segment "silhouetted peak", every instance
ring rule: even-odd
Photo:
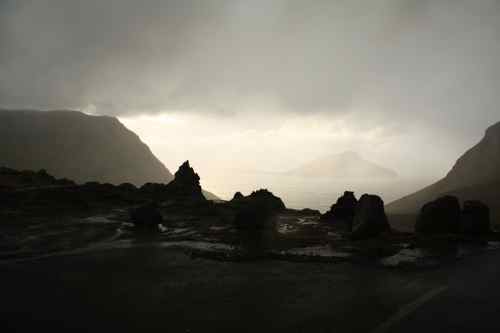
[[[189,185],[198,185],[199,187],[199,182],[200,178],[198,175],[191,166],[190,167],[189,161],[185,161],[179,168],[175,174],[175,176],[174,181],[178,183]]]
[[[242,200],[244,197],[242,193],[238,191],[239,192],[236,192],[231,200],[233,201]]]
[[[493,136],[498,137],[500,137],[500,122],[498,122],[493,125],[492,125],[486,130],[485,135],[487,137]]]
[[[167,185],[167,191],[169,195],[178,196],[185,196],[190,197],[194,199],[204,201],[205,199],[202,193],[199,176],[190,165],[189,161],[185,161],[179,168],[175,174],[174,180]]]

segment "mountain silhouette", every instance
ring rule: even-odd
[[[392,213],[416,213],[427,202],[447,194],[455,195],[461,200],[480,200],[489,205],[492,210],[492,215],[500,217],[500,121],[487,129],[483,138],[478,143],[459,158],[453,167],[444,178],[433,184],[413,194],[406,196],[387,205],[386,209]]]
[[[290,172],[292,174],[307,177],[321,177],[348,179],[361,179],[365,178],[374,179],[379,179],[393,178],[397,177],[397,173],[390,169],[378,165],[372,162],[363,159],[357,152],[347,151],[342,153],[331,155],[309,162]]]
[[[105,116],[92,116],[75,111],[0,110],[0,165],[20,170],[27,169],[35,170],[42,169],[59,178],[68,178],[80,183],[91,181],[118,184],[127,182],[139,186],[148,182],[169,183],[173,178],[172,174],[153,154],[146,144],[144,144],[136,134],[126,128],[117,118]]]

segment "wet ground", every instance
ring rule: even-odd
[[[22,226],[7,223],[3,226],[0,253],[0,299],[2,332],[39,330],[83,332],[108,330],[126,332],[150,331],[185,332],[380,332],[416,329],[430,331],[437,331],[453,327],[453,331],[460,331],[460,317],[464,327],[471,327],[476,317],[481,328],[495,325],[494,317],[480,321],[478,311],[489,313],[498,308],[497,287],[493,283],[500,272],[499,243],[461,246],[444,261],[404,243],[406,235],[394,240],[393,253],[360,261],[364,250],[377,248],[377,244],[346,242],[339,233],[327,230],[313,217],[285,214],[279,217],[273,241],[274,247],[266,250],[267,255],[249,260],[235,260],[240,252],[237,231],[227,225],[179,219],[152,235],[137,233],[126,220],[126,210],[116,210],[109,213],[94,216],[34,221]],[[433,318],[426,308],[441,314],[439,318]],[[406,270],[404,263],[421,263]],[[445,314],[452,310],[454,320],[448,320]]]

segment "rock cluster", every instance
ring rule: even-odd
[[[352,230],[352,225],[358,201],[352,191],[345,191],[343,195],[337,199],[336,203],[331,206],[330,210],[321,216],[322,221],[330,223],[336,227],[343,230],[350,231]]]
[[[385,231],[390,231],[390,226],[384,210],[384,202],[379,196],[375,195],[363,194],[357,204],[355,214],[353,220],[352,233],[351,237],[354,239],[364,239],[376,236]]]
[[[483,234],[490,232],[490,212],[488,206],[479,201],[465,201],[462,210],[459,201],[457,197],[447,195],[425,204],[421,209],[415,225],[415,232],[422,234],[451,234],[460,232],[466,234]]]
[[[352,239],[364,239],[376,236],[383,232],[390,230],[390,226],[384,208],[384,203],[380,197],[375,195],[363,194],[358,202],[353,192],[349,191],[345,191],[344,193],[331,208],[330,210],[321,216],[321,220],[330,224],[341,230],[351,232]]]
[[[236,207],[237,211],[234,222],[236,227],[243,229],[249,228],[253,229],[266,228],[269,224],[269,222],[273,215],[280,211],[284,210],[286,208],[282,200],[266,189],[261,189],[251,193],[249,196],[243,197],[239,197],[235,200],[234,199],[230,202]]]

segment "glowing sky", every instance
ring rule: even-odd
[[[462,152],[477,142],[487,127],[500,119],[500,65],[500,2],[495,0],[382,0],[378,1],[226,0],[203,1],[199,0],[36,0],[2,0],[0,4],[0,108],[75,109],[97,114],[117,116],[143,139],[172,171],[185,159],[191,159],[209,183],[229,165],[235,170],[282,171],[323,155],[354,149],[366,158],[397,170],[404,177],[437,179],[447,171]]]

